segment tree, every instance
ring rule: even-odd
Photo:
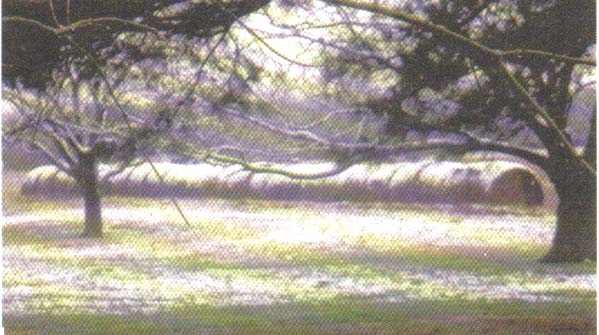
[[[135,112],[133,116],[125,106],[131,102],[131,79],[126,82],[127,89],[117,93],[116,88],[124,82],[129,67],[148,58],[158,58],[155,49],[168,47],[174,36],[181,36],[188,41],[196,42],[227,31],[238,18],[255,11],[266,5],[270,0],[251,1],[240,0],[205,1],[153,0],[125,1],[56,1],[10,0],[2,2],[2,43],[3,91],[15,109],[5,118],[3,136],[4,140],[26,142],[52,164],[75,180],[84,200],[85,216],[83,237],[100,237],[102,233],[101,202],[98,187],[98,162],[108,160],[119,160],[117,171],[124,168],[137,156],[135,151],[162,127],[169,124],[162,116],[168,116],[168,105],[158,110],[158,114],[148,119],[140,118],[141,109],[134,107]],[[107,72],[110,67],[126,74],[115,79]],[[143,148],[140,155],[149,160],[148,153]],[[144,48],[148,43],[155,44],[153,48]]]
[[[332,86],[341,89],[357,79],[374,82],[386,88],[357,102],[371,111],[388,116],[388,131],[407,141],[417,138],[461,140],[463,151],[492,150],[520,157],[541,167],[548,175],[555,186],[559,199],[557,228],[551,250],[541,261],[550,262],[596,260],[596,107],[594,103],[594,88],[585,82],[594,71],[594,61],[596,6],[593,1],[484,1],[450,0],[421,3],[400,2],[380,4],[349,0],[324,0],[339,11],[336,22],[327,23],[337,29],[330,38],[314,38],[298,29],[293,32],[313,42],[322,44],[328,55],[322,77]],[[571,125],[576,118],[583,118],[587,129],[577,129]],[[584,107],[581,111],[580,94],[591,94]]]
[[[118,93],[116,97],[122,106],[116,107],[103,82],[98,81],[61,80],[42,93],[21,87],[6,88],[2,91],[11,108],[3,112],[3,140],[10,142],[16,141],[27,144],[32,150],[41,154],[45,160],[73,179],[84,201],[84,229],[81,237],[95,238],[102,236],[103,231],[99,166],[100,162],[111,163],[110,169],[102,171],[102,177],[108,178],[131,164],[138,156],[137,151],[146,149],[153,136],[158,136],[164,127],[159,118],[160,113],[153,112],[151,106],[140,107],[141,94],[131,95],[130,91]],[[135,117],[124,121],[120,108],[128,110],[135,109]],[[112,87],[117,89],[124,76],[111,81]]]

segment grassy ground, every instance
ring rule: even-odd
[[[184,201],[182,205],[193,226],[185,225],[167,201],[108,197],[104,202],[106,237],[100,240],[82,240],[76,237],[81,229],[81,211],[77,200],[32,199],[20,196],[15,188],[5,183],[3,202],[4,217],[3,232],[3,322],[8,334],[419,334],[596,334],[595,263],[544,265],[535,262],[546,251],[553,232],[554,217],[546,211],[502,208],[431,208],[416,206],[376,204],[304,204],[244,201]]]

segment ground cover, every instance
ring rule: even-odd
[[[596,330],[596,264],[546,265],[535,262],[548,249],[556,222],[551,212],[540,209],[514,209],[502,207],[442,206],[435,208],[402,204],[309,203],[254,201],[185,200],[181,203],[192,225],[187,227],[167,201],[111,197],[104,200],[107,237],[101,240],[79,240],[82,212],[76,199],[25,198],[9,187],[4,188],[3,253],[3,320],[8,334],[261,334],[265,333],[310,334],[517,334],[594,334]]]

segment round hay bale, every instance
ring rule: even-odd
[[[394,164],[382,164],[372,171],[368,177],[367,184],[368,190],[370,195],[374,201],[390,201],[392,197],[392,191],[390,187],[388,182],[396,171]]]
[[[130,175],[131,187],[126,190],[122,190],[128,195],[133,195],[147,196],[151,197],[160,196],[160,194],[157,194],[156,190],[151,183],[151,180],[154,173],[150,165],[148,164],[143,164],[138,167],[134,167],[134,172]]]
[[[27,174],[25,181],[21,187],[20,192],[25,195],[34,195],[34,194],[58,196],[70,196],[75,195],[78,191],[75,181],[69,176],[55,167],[50,165],[46,165],[34,169]]]
[[[353,166],[341,173],[325,178],[311,180],[297,179],[273,173],[252,173],[237,165],[224,167],[207,164],[184,165],[180,164],[160,163],[155,165],[166,181],[161,182],[149,164],[126,168],[123,172],[112,177],[106,190],[115,193],[137,196],[207,196],[229,198],[252,197],[276,200],[342,201],[373,201],[432,202],[452,203],[463,202],[486,202],[492,204],[538,206],[543,205],[548,183],[538,171],[525,164],[513,161],[442,162],[428,161],[387,163],[376,165],[366,163]],[[77,187],[72,179],[51,166],[44,166],[32,170],[22,188],[23,193],[73,192]],[[274,166],[281,170],[310,175],[328,171],[335,167],[330,163],[304,163]],[[105,175],[112,167],[100,166],[100,175]]]
[[[482,171],[470,166],[466,166],[462,167],[458,167],[453,170],[451,184],[448,188],[447,192],[451,201],[460,202],[481,202],[482,198],[484,200],[485,188],[482,177]]]
[[[247,190],[250,188],[251,174],[249,171],[244,170],[242,166],[236,165],[238,166],[232,166],[227,172],[227,180],[226,178],[227,187],[230,191],[234,197],[240,197],[247,193]]]
[[[41,167],[35,168],[28,173],[27,173],[25,181],[22,185],[20,191],[23,194],[34,194],[39,186],[41,175],[47,166],[43,166]]]
[[[511,168],[523,168],[533,175],[535,180],[539,183],[543,195],[542,206],[543,206],[553,210],[557,209],[559,201],[555,188],[549,177],[544,170],[522,158],[500,153],[483,151],[469,154],[464,157],[465,161],[477,164],[485,164],[487,169],[491,167],[500,165],[504,168],[499,168],[498,171],[492,171],[491,174],[495,176],[489,181],[488,188],[492,183],[494,179],[499,178],[498,174]],[[535,201],[529,201],[533,203]]]
[[[109,184],[109,188],[113,193],[120,194],[133,194],[132,190],[134,190],[136,182],[135,183],[134,177],[135,171],[135,167],[129,167],[125,169],[124,168],[123,172],[113,177],[106,182]]]
[[[246,194],[261,197],[259,198],[278,200],[286,200],[295,199],[297,191],[297,187],[294,188],[288,177],[280,175],[267,173],[253,173],[249,182],[249,187],[246,191]]]
[[[460,188],[460,180],[463,173],[464,165],[457,162],[435,162],[424,166],[415,176],[411,183],[413,188],[416,192],[415,200],[426,202],[456,202],[463,197]]]
[[[388,181],[390,187],[394,188],[399,187],[406,184],[415,182],[415,178],[417,178],[418,173],[424,168],[432,162],[411,162],[399,163],[395,164],[395,170],[392,175]]]
[[[525,205],[530,207],[543,205],[544,199],[544,195],[542,187],[540,183],[534,175],[527,169],[520,167],[515,167],[504,171],[494,179],[490,187],[487,191],[486,198],[487,202],[503,205]]]
[[[431,161],[422,161],[420,162],[399,162],[395,164],[395,170],[387,182],[390,190],[390,196],[389,201],[402,201],[410,203],[420,201],[426,196],[423,191],[422,185],[418,182],[419,173],[423,168],[432,163]]]
[[[55,170],[55,168],[48,166],[43,166],[32,169],[27,175],[25,181],[21,187],[20,192],[25,195],[29,195],[37,193],[42,189],[42,184],[45,180],[48,175],[54,171],[47,171],[50,169]]]

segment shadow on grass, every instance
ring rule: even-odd
[[[391,303],[376,303],[361,301],[359,297],[346,296],[319,303],[280,304],[264,306],[234,306],[218,307],[203,305],[192,305],[170,309],[150,314],[116,315],[80,314],[75,311],[70,314],[36,314],[25,316],[3,316],[7,334],[80,334],[84,335],[117,334],[407,334],[596,334],[596,305],[593,298],[583,304],[536,304],[506,301],[502,302],[492,302],[481,300],[454,300],[395,304]]]
[[[55,245],[62,245],[71,243],[90,244],[97,243],[92,239],[81,238],[82,227],[82,223],[74,220],[43,220],[43,222],[37,222],[33,224],[6,226],[2,229],[3,239],[2,237],[3,246],[18,246],[34,244],[38,245],[48,243]]]

